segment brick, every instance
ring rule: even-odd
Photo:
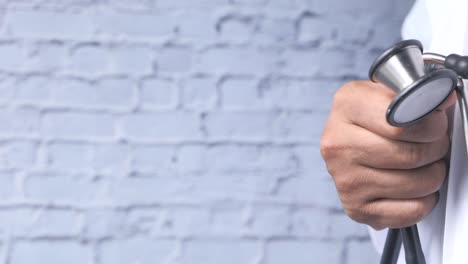
[[[25,65],[29,62],[28,55],[29,48],[22,44],[14,42],[2,42],[0,45],[0,56],[3,58],[0,62],[0,70],[11,72],[17,72],[24,69]]]
[[[175,151],[174,147],[170,146],[158,146],[136,145],[131,150],[131,165],[133,171],[142,172],[150,172],[169,173],[173,170],[175,166],[174,161]]]
[[[289,224],[290,226],[289,213],[288,208],[271,208],[255,207],[251,209],[253,214],[251,219],[248,233],[262,237],[269,237],[267,238],[285,236],[289,235]]]
[[[320,151],[318,147],[314,145],[315,146],[297,146],[294,150],[294,156],[296,157],[299,164],[300,173],[305,177],[312,177],[318,179],[331,179],[329,174],[325,163],[321,155]]]
[[[205,43],[209,43],[214,41],[216,34],[216,16],[203,10],[189,9],[179,9],[180,17],[179,15],[177,25],[178,31],[178,38],[188,41],[195,41],[199,44]]]
[[[341,85],[341,83],[334,81],[320,81],[304,80],[281,77],[273,77],[262,80],[260,87],[260,92],[266,107],[274,109],[281,109],[301,111],[326,111],[330,110],[334,93]]]
[[[184,140],[197,139],[201,137],[200,124],[200,119],[197,113],[183,112],[167,112],[163,113],[137,113],[127,116],[124,121],[124,127],[123,132],[125,137],[132,140],[149,140],[156,141],[179,140]]]
[[[116,73],[130,75],[144,75],[153,73],[153,66],[155,58],[154,52],[150,48],[144,47],[137,47],[131,46],[129,47],[118,47],[111,50],[111,58],[110,73]]]
[[[262,45],[288,45],[294,42],[296,35],[295,21],[291,19],[287,18],[276,18],[264,17],[260,22],[257,30],[253,36],[253,42]]]
[[[144,109],[158,110],[162,110],[175,109],[179,102],[179,96],[178,85],[172,80],[156,78],[147,78],[142,81],[140,86],[141,88],[140,97],[141,107]]]
[[[224,206],[220,206],[220,208],[217,208],[212,211],[212,215],[211,232],[216,236],[233,237],[242,238],[244,234],[248,233],[247,230],[248,214],[245,209],[241,208],[232,207]]]
[[[24,181],[24,191],[26,200],[30,200],[51,203],[58,203],[89,204],[105,202],[107,197],[107,185],[105,181],[88,176],[76,174],[67,174],[50,171],[46,171],[42,172],[38,172],[28,173]]]
[[[11,103],[15,99],[15,94],[17,91],[18,87],[16,78],[6,75],[0,75],[0,105],[7,105]]]
[[[92,22],[87,15],[60,12],[31,10],[12,10],[6,14],[4,26],[2,32],[10,34],[14,36],[33,38],[61,39],[65,38],[72,39],[84,39],[89,38],[96,32]]]
[[[264,74],[273,71],[278,68],[277,62],[279,62],[279,57],[275,51],[265,49],[257,50],[249,48],[237,48],[215,47],[204,50],[201,54],[200,60],[195,64],[195,69],[202,72],[207,72],[223,74],[223,73],[240,74]]]
[[[367,238],[369,234],[368,231],[367,226],[357,223],[349,218],[346,214],[333,214],[329,216],[330,231],[329,235],[333,238],[340,240],[352,238],[356,238],[360,239]]]
[[[53,264],[64,263],[74,264],[91,263],[92,259],[92,250],[90,245],[83,244],[71,241],[25,241],[23,242],[16,242],[12,245],[11,260],[10,260],[12,264],[22,264],[33,263],[39,260],[44,262]]]
[[[300,3],[304,3],[300,1],[307,1],[305,0],[269,0],[267,4],[268,7],[277,8],[278,8],[281,10],[296,8]],[[247,0],[243,0],[241,1],[245,1]]]
[[[339,263],[342,249],[342,245],[338,243],[313,241],[311,242],[287,241],[277,241],[268,243],[266,250],[266,264],[273,264],[294,263],[298,264],[315,263]]]
[[[169,263],[169,261],[173,259],[178,247],[176,241],[166,240],[155,240],[144,238],[134,238],[136,239],[122,240],[114,240],[100,244],[99,250],[102,264],[118,264],[139,263],[143,264],[156,263]]]
[[[217,104],[218,99],[217,88],[217,83],[216,79],[207,77],[196,77],[185,80],[182,86],[182,104],[184,108],[198,110],[209,110],[215,108]]]
[[[366,227],[353,221],[346,215],[342,213],[332,213],[328,210],[320,209],[299,209],[293,213],[292,220],[293,218],[292,233],[297,237],[317,239],[332,239],[337,241],[354,238],[360,239],[368,237],[368,231]]]
[[[327,77],[334,76],[338,73],[341,75],[352,74],[356,55],[352,51],[336,50],[311,49],[309,50],[289,50],[284,53],[282,57],[284,58],[282,73],[293,76],[303,76],[310,77],[323,76]],[[319,63],[310,63],[312,62],[321,62]]]
[[[202,163],[207,170],[218,172],[253,172],[289,173],[298,169],[293,153],[286,148],[280,148],[261,146],[243,145],[227,144],[225,145],[217,145],[203,150],[203,152],[199,154]]]
[[[94,113],[66,112],[50,112],[44,114],[41,126],[41,132],[44,137],[48,137],[60,139],[108,139],[113,137],[115,132],[115,124],[112,116],[108,114]]]
[[[130,149],[128,145],[124,144],[100,144],[93,146],[93,155],[92,160],[93,168],[102,174],[109,175],[121,175],[125,174],[128,170],[130,166]]]
[[[177,170],[183,172],[181,173],[188,172],[199,172],[204,170],[206,165],[204,157],[206,150],[204,146],[200,145],[184,145],[177,150],[175,157],[176,162]]]
[[[276,137],[284,140],[303,141],[314,143],[318,146],[319,144],[320,137],[327,121],[328,117],[322,113],[318,112],[290,112],[278,116],[278,120],[276,124],[275,135]]]
[[[129,46],[123,45],[112,47],[106,46],[100,43],[95,43],[93,42],[80,44],[73,48],[70,55],[67,69],[65,69],[66,74],[69,72],[89,76],[114,75],[118,74],[133,75],[142,75],[151,74],[153,71],[154,57],[154,53],[150,48],[138,46]],[[171,60],[179,59],[176,57],[169,57],[172,55],[178,56],[180,53],[174,54],[170,53],[168,57],[163,57],[170,60],[168,63],[178,63]]]
[[[0,114],[0,136],[14,137],[21,136],[36,135],[38,130],[40,121],[38,109],[28,108],[18,108],[14,109],[11,108],[7,109],[1,109]]]
[[[251,17],[241,16],[230,15],[223,17],[219,20],[217,24],[217,28],[219,32],[221,40],[225,42],[232,43],[245,43],[249,42],[252,38],[256,28],[256,21]]]
[[[192,193],[190,193],[194,201],[200,200],[216,202],[228,200],[229,201],[264,199],[272,198],[280,177],[283,176],[281,173],[261,172],[232,172],[228,173],[210,173],[204,174],[204,177],[192,182]]]
[[[159,0],[156,5],[157,8],[176,8],[181,9],[188,8],[192,9],[199,8],[207,8],[215,6],[220,6],[227,5],[229,4],[228,0],[182,0],[178,1],[168,0]]]
[[[81,170],[88,171],[92,169],[91,161],[92,159],[92,149],[90,145],[86,145],[77,143],[57,142],[48,145],[47,150],[47,160],[49,168],[64,170]]]
[[[275,126],[275,120],[276,118],[274,113],[266,112],[215,112],[207,114],[205,121],[204,119],[207,133],[210,138],[230,139],[253,140],[263,140],[271,138],[273,134],[273,129]]]
[[[19,187],[17,184],[17,176],[14,172],[8,171],[4,171],[6,172],[0,172],[0,198],[1,198],[3,202],[7,202],[12,201],[19,197],[20,197],[20,192]]]
[[[50,94],[51,100],[60,105],[75,107],[80,107],[87,106],[95,104],[96,100],[96,93],[94,88],[91,83],[86,81],[75,79],[64,79],[60,80],[57,80],[53,85],[49,85],[50,90]]]
[[[193,59],[194,55],[192,50],[187,47],[166,47],[156,53],[156,68],[158,72],[169,73],[184,73],[188,72],[192,69]]]
[[[223,79],[221,83],[220,82],[221,105],[223,109],[236,110],[262,108],[262,102],[259,97],[260,95],[258,87],[259,82],[256,80],[251,78],[235,77],[228,77],[230,78]]]
[[[1,225],[0,232],[2,234],[11,234],[16,237],[24,237],[29,238],[49,236],[50,237],[62,237],[66,236],[71,237],[79,235],[81,231],[82,224],[80,214],[71,210],[53,209],[37,209],[19,208],[17,209],[6,209],[0,210],[0,221]]]
[[[155,237],[174,238],[191,238],[195,237],[206,236],[210,234],[212,228],[210,215],[209,211],[203,208],[180,208],[164,209],[149,210],[133,210],[126,215],[121,228],[127,234],[133,234],[137,233],[143,235],[150,235]]]
[[[172,35],[176,28],[176,18],[170,12],[161,12],[153,14],[144,14],[140,12],[110,12],[112,11],[101,12],[103,11],[94,13],[92,20],[100,35],[104,37],[121,38],[126,38],[134,40],[143,40],[150,41],[166,39]],[[134,8],[139,4],[132,1],[130,7]]]
[[[100,239],[114,237],[118,237],[121,235],[122,229],[121,221],[124,217],[120,211],[109,209],[91,209],[86,211],[83,215],[83,233],[84,237],[94,239]]]
[[[291,216],[292,220],[292,224],[291,233],[296,237],[305,238],[322,239],[329,238],[330,230],[331,227],[329,219],[331,214],[326,210],[320,209],[297,209]]]
[[[242,240],[238,241],[202,241],[194,240],[188,242],[182,254],[181,262],[185,264],[216,264],[220,263],[229,264],[236,264],[241,263],[252,264],[256,263],[260,257],[260,246],[257,242],[245,241]],[[236,254],[231,254],[232,252],[236,252]]]
[[[254,146],[246,145],[242,146],[236,145],[218,145],[207,149],[202,157],[205,162],[205,168],[212,171],[221,172],[239,172],[252,171],[260,167],[261,170],[261,166],[259,163],[260,153],[258,148]]]
[[[264,146],[260,148],[260,157],[259,161],[260,167],[267,171],[279,173],[287,173],[285,174],[291,173],[296,174],[300,168],[299,167],[299,163],[296,156],[289,148],[285,147]]]
[[[305,44],[310,43],[331,43],[334,45],[341,45],[345,43],[348,45],[363,45],[369,41],[372,25],[368,17],[363,17],[358,20],[351,16],[327,17],[318,16],[313,14],[305,14],[299,20],[299,26],[298,41]]]
[[[283,182],[278,191],[279,196],[299,204],[310,204],[325,208],[334,209],[342,208],[339,198],[332,180],[323,180],[315,179],[313,175],[307,175],[307,176],[289,179]]]
[[[67,62],[69,66],[67,70],[75,73],[87,75],[100,75],[104,74],[109,73],[112,66],[112,55],[111,51],[107,48],[98,43],[85,43],[73,48]]]
[[[153,7],[153,1],[151,0],[115,0],[111,2],[108,4],[117,9],[117,10],[128,11],[128,10],[135,11],[140,11],[151,10]]]
[[[137,177],[125,178],[114,180],[111,184],[110,194],[113,201],[118,204],[144,204],[160,203],[166,201],[172,202],[175,201],[190,201],[190,196],[189,192],[193,183],[182,177],[178,177],[173,175],[159,176],[148,176],[146,177],[137,175]]]
[[[28,70],[38,72],[45,72],[58,71],[62,70],[66,67],[66,63],[68,54],[68,47],[63,43],[59,41],[54,41],[50,42],[41,42],[36,45],[33,56],[29,59],[27,65],[24,66]]]
[[[393,3],[387,1],[377,0],[379,1],[365,0],[356,0],[351,4],[347,5],[343,5],[340,0],[332,0],[328,2],[324,2],[319,0],[298,0],[298,4],[304,5],[308,8],[318,13],[323,14],[333,14],[337,15],[342,14],[351,14],[355,16],[364,15],[368,14],[369,10],[373,10],[380,15],[389,15],[393,9]]]
[[[337,33],[337,28],[333,27],[336,25],[333,22],[323,18],[323,17],[313,13],[308,12],[302,15],[298,20],[298,27],[297,42],[304,44],[311,44],[318,43],[326,41],[330,41]]]
[[[270,1],[266,0],[233,0],[233,2],[235,5],[246,6],[260,6],[264,5]]]
[[[45,76],[36,75],[23,79],[19,80],[15,83],[16,91],[15,97],[15,101],[22,104],[39,105],[43,105],[49,103],[51,95],[51,88],[56,84],[55,81],[50,78]]]
[[[168,232],[164,232],[167,228],[171,228],[171,222],[167,221],[165,210],[162,208],[152,207],[143,209],[137,208],[121,212],[113,212],[112,214],[108,213],[104,216],[107,223],[107,228],[101,231],[107,231],[108,236],[134,237],[136,236],[145,237],[167,238],[172,237]],[[112,227],[116,227],[116,230],[108,230]],[[113,219],[110,219],[109,216],[113,216]]]
[[[1,152],[0,161],[0,167],[2,168],[11,169],[29,167],[33,167],[36,160],[38,148],[37,142],[31,141],[9,141],[5,143],[0,143],[0,154]]]
[[[96,83],[74,79],[66,79],[58,80],[56,85],[51,85],[51,96],[54,103],[58,105],[76,108],[93,109],[127,110],[132,108],[134,104],[137,84],[131,80],[124,78],[105,78]]]
[[[96,92],[96,104],[105,107],[109,107],[109,108],[126,110],[131,109],[134,105],[135,99],[135,95],[137,84],[133,81],[129,79],[123,78],[108,78],[100,80],[95,88]]]

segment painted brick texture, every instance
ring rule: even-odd
[[[75,264],[285,264],[320,263],[355,264],[376,263],[377,259],[364,226],[352,222],[345,215],[319,152],[319,138],[329,111],[334,91],[348,80],[366,78],[367,67],[386,46],[398,39],[402,20],[412,4],[403,0],[38,0],[3,0],[0,6],[0,264]]]

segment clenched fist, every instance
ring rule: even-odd
[[[403,128],[390,126],[385,119],[386,109],[396,94],[385,86],[367,81],[354,81],[344,86],[336,93],[332,110],[321,140],[321,153],[333,178],[345,211],[355,221],[369,225],[375,229],[407,227],[417,223],[434,208],[438,200],[438,191],[441,187],[447,174],[446,158],[449,151],[448,118],[444,110],[455,103],[456,99],[454,94],[436,111],[413,125]]]

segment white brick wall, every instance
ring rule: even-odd
[[[354,264],[377,263],[377,257],[371,247],[365,227],[354,223],[345,216],[318,150],[319,139],[335,90],[347,80],[366,77],[367,69],[373,59],[385,46],[398,39],[401,22],[411,3],[403,0],[70,0],[2,0],[0,11],[0,264],[66,263],[93,264],[284,264],[321,263]]]

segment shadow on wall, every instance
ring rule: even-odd
[[[32,1],[11,0],[3,5],[0,27],[0,210],[0,263],[99,264],[155,263],[192,264],[376,263],[376,259],[364,227],[353,223],[345,216],[318,150],[319,138],[330,107],[334,91],[347,80],[366,77],[367,70],[375,55],[398,39],[402,20],[410,5],[409,1],[359,0],[200,0]]]

